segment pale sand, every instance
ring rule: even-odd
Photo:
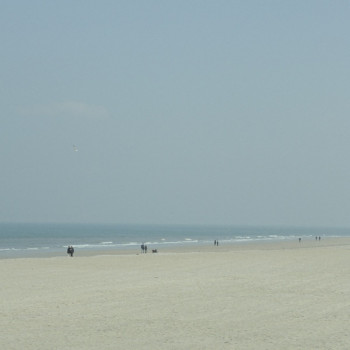
[[[185,249],[144,255],[136,253],[79,257],[78,250],[75,258],[63,257],[28,259],[0,259],[1,282],[0,349],[46,349],[212,349],[270,349],[350,349],[349,323],[350,315],[350,239],[340,238],[318,242],[311,239],[300,244],[296,242],[249,244],[224,246],[190,247]]]

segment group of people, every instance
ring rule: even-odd
[[[218,246],[219,245],[219,241],[217,240],[214,241],[214,246]]]
[[[72,257],[73,257],[74,251],[74,250],[73,246],[68,246],[67,250],[67,254],[71,256]]]
[[[143,244],[141,246],[141,253],[147,253],[147,245]]]

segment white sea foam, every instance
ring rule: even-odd
[[[283,228],[253,227],[227,227],[167,226],[99,225],[75,225],[63,224],[57,225],[35,224],[0,224],[0,258],[4,256],[37,254],[43,251],[60,254],[65,253],[68,245],[73,245],[77,251],[87,249],[93,250],[132,249],[139,249],[141,244],[145,242],[151,250],[160,247],[181,245],[212,244],[215,238],[222,244],[233,244],[241,242],[283,240],[291,240],[299,238],[306,239],[318,236],[324,237],[331,236],[337,237],[350,235],[350,230],[344,229],[335,229]]]

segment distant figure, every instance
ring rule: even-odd
[[[73,257],[74,251],[74,250],[73,246],[68,246],[67,250],[67,254],[68,254],[72,257]]]
[[[217,242],[218,241],[214,240],[214,246],[216,246]]]
[[[141,246],[141,253],[144,253],[145,247],[143,243]]]
[[[147,253],[147,245],[144,246],[145,253]]]
[[[216,246],[220,245],[219,244],[219,241],[217,239],[216,241]]]
[[[299,244],[301,242],[301,238],[299,238]]]
[[[319,239],[320,242],[321,238],[320,235],[318,239]]]
[[[316,242],[318,239],[317,235],[315,238]]]

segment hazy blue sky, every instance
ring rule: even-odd
[[[0,221],[213,224],[350,226],[350,2],[344,0],[242,1],[104,1],[35,1],[3,0],[0,5],[0,122],[0,160],[1,168],[0,199]]]

